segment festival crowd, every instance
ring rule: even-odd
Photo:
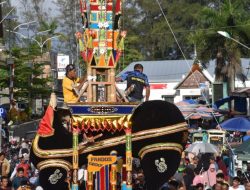
[[[31,163],[29,163],[29,154],[30,150],[31,142],[23,139],[19,142],[18,143],[16,139],[14,139],[10,142],[5,142],[3,146],[2,152],[0,154],[0,175],[1,179],[0,190],[42,190],[42,189],[39,185],[39,181],[38,176],[39,172],[35,169]]]
[[[247,164],[247,169],[244,173],[240,170],[237,171],[237,176],[230,178],[229,173],[229,161],[228,152],[224,152],[221,156],[216,156],[212,154],[205,154],[195,155],[191,153],[184,153],[180,163],[179,167],[174,176],[161,187],[160,190],[250,190],[250,163]],[[140,167],[137,160],[134,164],[134,176],[133,174],[134,185],[133,190],[146,190],[145,180],[144,179],[143,172]]]

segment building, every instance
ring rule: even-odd
[[[117,74],[120,75],[125,72],[133,70],[134,65],[138,63],[142,64],[144,68],[144,73],[148,75],[151,91],[150,100],[163,99],[172,102],[178,102],[186,98],[196,98],[201,96],[201,90],[204,86],[204,84],[209,83],[209,100],[212,96],[212,90],[215,85],[214,82],[214,78],[215,60],[211,60],[208,65],[208,68],[204,69],[198,68],[194,68],[193,66],[194,60],[164,60],[160,61],[144,61],[134,62],[127,66],[121,73]],[[246,75],[250,76],[249,69],[250,59],[241,59],[243,71]],[[245,85],[240,81],[236,79],[235,88],[242,87]],[[123,91],[126,87],[126,82],[118,83],[118,87]],[[250,87],[250,79],[244,84]],[[193,67],[194,75],[190,73]],[[219,89],[223,90],[221,86],[219,86]],[[191,85],[192,80],[194,84]]]

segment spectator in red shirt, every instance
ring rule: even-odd
[[[17,170],[19,168],[23,168],[24,170],[24,176],[28,178],[29,177],[29,173],[31,166],[30,168],[29,162],[28,164],[26,160],[25,160],[23,155],[19,157],[20,161],[19,165],[18,163]]]

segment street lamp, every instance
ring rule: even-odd
[[[18,28],[25,25],[29,25],[33,23],[37,23],[37,21],[29,21],[31,22],[22,23],[16,26],[13,30],[14,31]]]
[[[3,4],[7,2],[5,1],[4,1],[0,3],[1,6]]]
[[[28,37],[19,32],[17,32],[10,30],[6,29],[7,32],[13,33],[17,34],[26,39],[28,39]]]
[[[51,31],[51,29],[46,29],[48,30],[41,31],[36,33],[35,35],[36,35],[47,32]]]
[[[10,105],[13,101],[14,97],[13,91],[14,93],[14,61],[12,57],[11,58],[11,54],[10,52],[10,56],[7,60],[7,65],[9,65],[10,69],[10,83],[9,87],[10,101]],[[9,32],[9,51],[11,52],[10,34],[10,33],[14,33],[19,35],[24,38],[28,38],[26,36],[18,32],[14,31],[15,30],[16,30],[20,27],[25,25],[29,25],[37,21],[32,21],[30,22],[22,23],[16,26],[13,30],[13,31],[9,30],[5,30]],[[7,18],[7,17],[8,16],[4,17]],[[11,19],[10,17],[9,19]]]
[[[225,31],[217,31],[218,34],[222,35],[222,36],[227,38],[235,42],[248,49],[249,51],[250,48],[250,47],[249,47],[235,39],[230,36],[230,34]],[[248,108],[247,112],[249,115],[250,110]],[[249,104],[249,99],[248,101],[248,106]],[[244,84],[245,86],[245,81]]]
[[[217,33],[227,38],[232,40],[237,43],[241,45],[249,50],[250,48],[250,47],[249,47],[235,39],[230,36],[230,34],[224,31],[217,31]]]
[[[41,54],[42,53],[42,49],[44,45],[48,40],[56,38],[60,36],[60,35],[53,36],[48,38],[43,42],[42,41],[42,37],[40,41],[40,42],[33,37],[31,38],[28,37],[30,36],[26,36],[19,32],[8,30],[6,30],[6,31],[20,35],[22,38],[31,40],[37,43],[41,50]],[[47,29],[49,30],[41,31],[39,32],[34,35],[40,34],[46,32],[48,32],[52,29]]]
[[[43,43],[42,40],[40,42],[35,39],[36,38],[31,38],[31,40],[35,41],[41,49],[41,53],[42,55],[42,50],[44,45],[47,41],[51,39],[57,38],[62,35],[57,35],[55,36],[54,36],[47,38]]]
[[[31,24],[36,23],[38,22],[36,21],[32,21],[28,22],[22,23],[18,25],[12,30],[5,30],[8,31],[10,34],[10,32],[13,33],[21,35],[23,38],[26,38],[26,36],[16,31],[16,30],[22,26],[23,26],[27,25],[27,27],[28,25],[27,30]],[[29,31],[28,33],[28,39],[29,37]]]

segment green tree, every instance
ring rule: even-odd
[[[221,3],[219,8],[209,7],[205,7],[202,11],[200,15],[200,21],[198,26],[206,30],[202,30],[198,31],[193,35],[189,38],[192,39],[197,46],[198,55],[200,60],[207,62],[211,59],[216,59],[216,63],[215,74],[216,76],[215,81],[221,81],[228,82],[228,88],[229,92],[234,90],[234,81],[236,76],[243,81],[247,78],[243,75],[240,59],[241,55],[247,55],[247,50],[243,48],[236,43],[217,34],[217,31],[222,30],[226,31],[234,38],[246,43],[249,42],[249,37],[250,16],[249,12],[244,6],[245,4],[238,0],[232,1],[226,0]]]
[[[14,98],[19,102],[27,102],[31,106],[32,106],[31,102],[35,99],[48,98],[51,92],[51,88],[50,84],[51,80],[52,82],[51,77],[43,77],[44,73],[44,63],[40,62],[33,62],[34,58],[41,52],[36,47],[35,51],[31,48],[30,52],[27,52],[27,49],[25,48],[14,47],[11,52],[12,52],[12,56],[14,60],[15,67],[14,80]],[[0,80],[1,88],[8,88],[10,79],[9,76],[9,67],[6,63],[4,64],[0,64],[1,70]],[[26,112],[30,117],[31,111],[31,107]],[[28,57],[28,53],[30,54]]]
[[[0,64],[0,88],[1,86],[0,91],[4,89],[5,88],[7,88],[6,84],[8,84],[9,80],[8,69],[7,71],[6,63],[5,62],[1,63]],[[4,96],[6,95],[1,93],[0,95]]]
[[[42,76],[44,73],[44,63],[34,63],[31,58],[35,56],[36,55],[31,55],[28,59],[26,49],[24,50],[21,48],[16,48],[18,47],[12,49],[12,56],[14,57],[15,61],[15,67],[14,88],[15,90],[14,95],[15,99],[22,101],[30,101],[30,98],[35,99],[35,98],[48,97],[51,91],[51,87],[49,86],[49,82],[52,80],[48,77],[44,78]]]
[[[57,6],[60,11],[57,17],[58,24],[60,27],[60,32],[64,34],[65,36],[65,41],[63,41],[63,45],[61,51],[63,53],[70,54],[74,62],[78,62],[77,49],[77,42],[75,37],[75,33],[80,30],[81,30],[82,25],[81,24],[81,16],[80,12],[79,3],[78,1],[70,0],[53,0],[54,4]],[[76,58],[77,56],[77,59],[73,59]]]
[[[125,28],[128,29],[128,35],[135,33],[139,38],[139,43],[135,44],[138,50],[142,53],[145,60],[173,59],[184,59],[176,43],[164,17],[158,4],[157,1],[147,1],[139,0],[137,1],[129,1],[133,3],[128,4],[125,8],[124,15],[131,14],[128,19],[124,19]],[[197,25],[198,21],[198,14],[204,4],[203,2],[209,3],[206,1],[174,0],[160,0],[159,3],[171,26],[177,39],[185,54],[189,58],[193,54],[193,50],[192,46],[188,42],[187,37],[189,32]],[[135,10],[129,12],[130,9]]]

